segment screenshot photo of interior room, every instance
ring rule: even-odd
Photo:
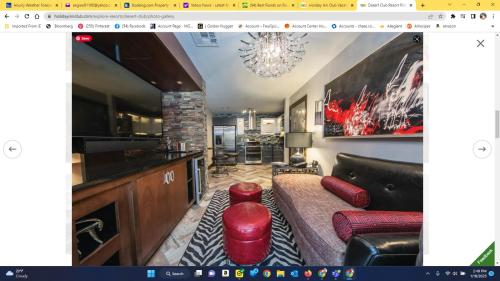
[[[417,265],[423,261],[418,257],[423,217],[423,159],[422,136],[424,126],[423,93],[424,37],[422,33],[246,33],[183,32],[177,33],[92,33],[92,43],[81,43],[81,33],[72,35],[73,211],[74,235],[73,262],[83,264],[216,266],[246,264],[277,266],[310,265]],[[370,220],[374,217],[363,217],[365,208],[381,219],[378,232],[357,235],[344,228],[354,220]],[[386,250],[393,254],[377,258],[375,253]],[[406,222],[397,226],[389,224],[395,219]],[[351,136],[360,136],[362,141],[348,141]]]
[[[500,39],[497,1],[469,0],[327,0],[293,1],[271,0],[107,1],[0,0],[0,223],[0,280],[178,280],[243,281],[247,280],[368,281],[454,281],[497,280],[500,261],[499,187],[500,139]]]

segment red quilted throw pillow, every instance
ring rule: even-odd
[[[332,220],[335,231],[340,239],[346,242],[354,235],[358,234],[369,233],[405,232],[419,232],[422,226],[423,220],[423,214],[419,212],[381,211],[338,211],[333,215]]]
[[[354,207],[363,208],[367,207],[370,202],[369,192],[364,189],[335,177],[331,176],[326,176],[322,178],[321,183],[323,187]]]

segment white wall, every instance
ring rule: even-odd
[[[207,106],[206,111],[206,115],[207,121],[206,119],[207,129],[207,149],[208,147],[207,154],[207,164],[208,166],[212,164],[213,148],[213,115],[211,111],[210,111]]]
[[[285,132],[289,132],[289,106],[291,105],[290,102],[290,98],[286,98],[284,104],[284,122],[283,120],[284,130]],[[289,156],[289,150],[285,145],[284,152],[284,161],[287,162],[288,162]],[[308,126],[309,128],[309,125]]]
[[[363,33],[336,57],[331,61],[296,92],[285,100],[285,130],[288,131],[289,115],[289,105],[293,103],[305,95],[307,95],[307,130],[313,133],[313,148],[307,149],[307,161],[317,160],[320,164],[323,175],[329,175],[334,164],[335,154],[342,152],[365,156],[402,161],[423,163],[423,147],[422,140],[417,138],[382,138],[372,139],[360,138],[354,139],[322,138],[322,125],[314,125],[314,101],[323,99],[325,85],[351,68],[382,46],[390,41],[399,34],[395,33]],[[288,152],[285,152],[285,159],[288,159]]]

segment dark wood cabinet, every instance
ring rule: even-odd
[[[169,234],[184,215],[189,207],[190,206],[188,198],[187,181],[187,168],[185,163],[179,163],[169,168],[166,172],[173,172],[175,176],[174,177],[173,181],[166,185],[167,189],[167,204],[171,216],[169,218],[169,226],[167,230]]]
[[[168,222],[167,218],[171,215],[167,205],[168,191],[164,183],[164,171],[160,171],[142,177],[137,179],[134,191],[134,202],[135,224],[137,243],[137,256],[139,264],[143,264],[152,251],[156,248],[158,243],[168,228]]]
[[[127,194],[131,187],[131,183],[120,183],[116,185],[104,185],[97,187],[96,193],[92,193],[86,192],[85,196],[78,196],[74,199],[72,211],[72,217],[73,265],[82,265],[91,266],[107,264],[112,265],[131,265],[135,264],[132,242],[128,198]],[[83,231],[86,229],[90,229],[96,233],[93,238],[89,231]]]
[[[154,253],[185,213],[189,205],[186,186],[187,182],[187,171],[185,162],[181,162],[160,171],[146,175],[137,179],[134,192],[134,204],[136,239],[137,256],[139,264],[145,264]]]
[[[73,192],[73,265],[145,265],[150,258],[161,245],[185,214],[192,203],[188,198],[188,174],[187,164],[190,159],[184,159],[179,161],[154,168],[147,171],[135,174]],[[99,241],[95,240],[90,233],[76,234],[88,225],[81,224],[86,221],[93,223],[103,221],[105,226],[101,229],[95,228]]]

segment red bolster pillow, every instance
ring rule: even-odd
[[[367,233],[405,232],[419,232],[422,226],[423,216],[421,212],[379,211],[339,211],[333,214],[332,220],[333,226],[338,237],[344,241],[347,242],[353,235]]]
[[[367,207],[370,202],[369,192],[364,189],[347,182],[335,177],[331,176],[326,176],[322,178],[321,183],[323,187],[354,207],[363,208]]]

